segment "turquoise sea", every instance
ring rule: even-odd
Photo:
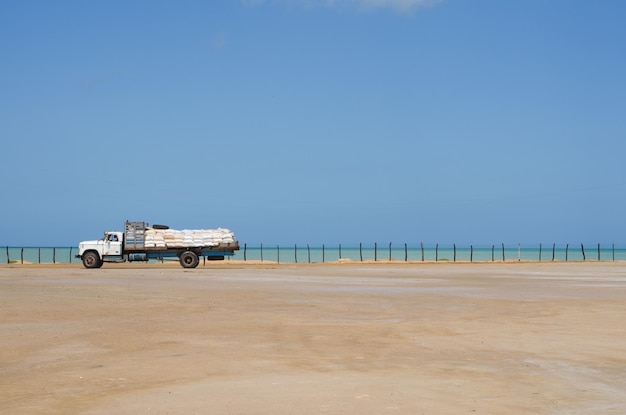
[[[43,263],[41,264],[56,263],[64,264],[71,263],[78,263],[81,261],[74,257],[78,252],[78,247],[2,247],[0,250],[0,263],[5,264],[10,262],[15,263],[25,262],[26,263]]]
[[[292,246],[266,246],[242,247],[232,260],[243,260],[266,261],[292,263],[311,263],[334,262],[341,260],[362,261],[436,261],[465,262],[540,261],[599,261],[617,261],[626,260],[626,248],[611,245],[603,246],[584,246],[584,254],[580,244],[572,246],[556,247],[548,246],[526,247],[520,246],[508,247],[496,246],[482,247],[424,246],[424,250],[419,246],[385,244],[381,245],[362,247],[331,245],[322,247]]]
[[[550,261],[626,261],[626,247],[609,244],[597,246],[598,244],[581,246],[581,244],[540,246],[506,246],[498,245],[474,247],[447,245],[429,245],[424,247],[399,244],[383,244],[355,246],[327,245],[321,246],[293,245],[289,246],[261,245],[248,246],[242,243],[241,248],[229,261],[261,261],[287,263],[315,263],[336,262],[341,260],[362,261],[426,261],[471,262]],[[0,263],[55,263],[64,264],[81,262],[74,257],[78,251],[78,247],[1,247],[0,252]]]

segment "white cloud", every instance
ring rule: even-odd
[[[445,0],[240,0],[245,4],[254,6],[266,3],[282,3],[291,6],[295,6],[307,8],[316,7],[338,8],[364,10],[391,9],[399,13],[410,13],[421,7],[427,7]]]
[[[409,13],[421,7],[430,6],[443,0],[335,0],[334,3],[349,3],[361,9],[371,10],[376,9],[389,8],[402,13]]]

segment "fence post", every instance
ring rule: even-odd
[[[359,245],[360,261],[363,262],[362,247],[362,243],[361,241]]]
[[[555,243],[553,243],[552,256],[552,262],[556,261],[555,260]]]
[[[502,243],[502,261],[505,262],[505,250],[504,243]]]
[[[307,245],[308,259],[308,263],[312,263],[311,262],[310,247],[308,243]]]
[[[421,255],[422,261],[423,263],[425,259],[424,250],[424,246],[423,242],[420,243],[421,249]]]
[[[339,260],[343,259],[342,258],[342,253],[341,244],[339,244],[339,249],[338,247],[339,255]]]
[[[392,258],[392,252],[391,247],[392,243],[390,241],[389,246],[389,262],[391,262]]]
[[[567,263],[568,259],[568,256],[569,244],[566,244],[566,253],[565,260]]]
[[[277,245],[277,263],[280,263],[280,252],[279,245]]]
[[[436,262],[438,262],[438,242],[436,245]]]
[[[601,252],[600,243],[598,243],[598,261],[601,261]]]
[[[456,245],[454,242],[453,247],[453,262],[456,262]]]
[[[247,245],[248,244],[244,243],[244,250],[243,254],[244,258],[244,263],[247,259]]]
[[[20,254],[21,260],[21,264],[23,264],[24,260],[23,256],[24,250],[24,248],[21,248],[21,256]]]
[[[405,262],[408,262],[408,248],[406,243],[404,244],[405,250]]]
[[[56,264],[56,249],[57,248],[53,247],[53,264]]]
[[[615,259],[615,250],[614,243],[612,243],[612,260],[614,263]]]
[[[9,249],[8,245],[6,248],[7,264],[10,264]]]
[[[539,257],[539,262],[541,262],[542,258],[542,245],[540,242]]]
[[[581,244],[581,249],[583,257],[583,261],[585,261],[586,260],[584,247],[582,243]]]
[[[473,262],[473,245],[470,245],[470,262]]]
[[[261,242],[260,247],[260,252],[261,262],[263,262],[263,245]]]
[[[294,255],[295,263],[298,263],[297,256],[297,244],[294,244]]]
[[[73,247],[70,247],[69,260],[70,265],[72,262],[72,253]]]
[[[325,263],[325,246],[326,245],[322,244],[322,263]]]
[[[375,261],[377,261],[377,244],[375,241]]]
[[[38,248],[38,263],[41,264],[41,248]]]
[[[492,245],[492,262],[495,262],[495,245]]]

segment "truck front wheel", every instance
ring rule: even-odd
[[[83,264],[85,268],[99,268],[102,266],[102,262],[99,256],[96,252],[90,251],[83,254],[82,259]]]
[[[195,268],[199,265],[199,260],[198,256],[195,252],[191,251],[185,251],[180,255],[179,260],[180,263],[183,268]]]

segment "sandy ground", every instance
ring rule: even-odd
[[[626,406],[626,263],[581,263],[388,264],[262,265],[218,263],[188,271],[177,266],[105,265],[102,269],[88,270],[76,266],[0,266],[0,414],[473,414],[625,414]]]

